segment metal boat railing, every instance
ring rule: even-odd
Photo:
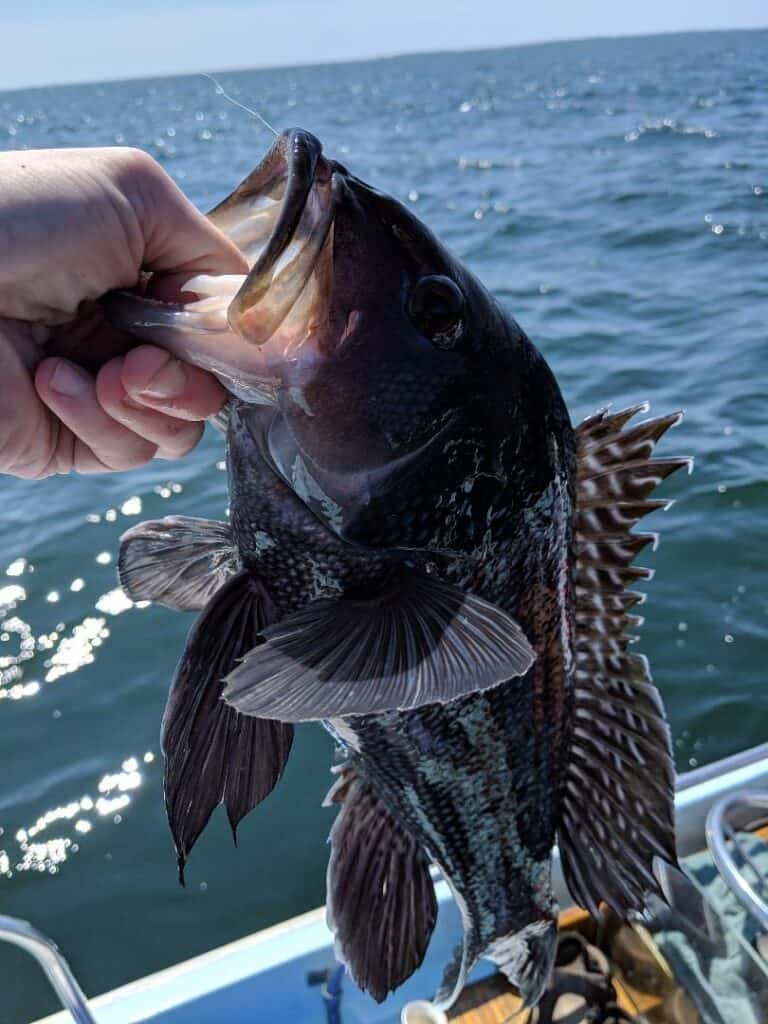
[[[56,945],[26,921],[6,916],[0,915],[0,940],[6,941],[24,950],[36,959],[49,981],[64,1008],[68,1010],[77,1024],[97,1024],[89,1009],[86,998],[74,977],[66,961]]]
[[[707,847],[720,874],[743,907],[760,925],[764,931],[768,933],[768,905],[758,894],[740,869],[728,845],[729,839],[745,864],[749,864],[758,879],[762,879],[762,874],[750,860],[729,820],[738,813],[743,821],[745,812],[752,812],[753,818],[756,810],[768,812],[768,793],[754,790],[746,790],[731,794],[726,794],[713,805],[708,813],[705,830]]]

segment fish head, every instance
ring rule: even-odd
[[[415,474],[432,471],[436,461],[449,457],[457,439],[466,439],[475,408],[487,409],[489,374],[482,371],[502,330],[498,307],[479,284],[407,207],[352,175],[336,161],[319,164],[320,181],[330,178],[333,208],[326,246],[316,262],[311,306],[296,305],[264,344],[275,353],[273,367],[279,382],[274,394],[279,414],[271,423],[268,450],[278,470],[308,504],[343,538],[361,543],[413,547],[423,543],[423,519],[409,527],[396,509],[400,500],[406,498]],[[237,299],[243,304],[237,329],[252,338],[248,323],[258,330],[264,314],[250,303],[247,287]],[[394,532],[385,525],[389,518],[395,523]]]
[[[456,486],[463,470],[458,461],[478,462],[473,450],[495,444],[493,414],[526,392],[531,345],[482,285],[402,203],[370,186],[324,154],[317,138],[296,128],[282,135],[255,171],[209,216],[245,253],[252,268],[246,278],[192,279],[184,288],[198,294],[198,301],[174,307],[141,299],[142,315],[119,324],[136,332],[141,317],[145,328],[154,320],[159,331],[142,333],[192,362],[210,369],[246,404],[273,406],[266,448],[278,472],[330,528],[344,539],[373,546],[422,547],[427,542],[437,491]],[[426,506],[417,514],[407,514],[416,499]]]

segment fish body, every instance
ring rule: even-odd
[[[637,409],[595,415],[574,431],[557,382],[521,328],[409,211],[326,158],[312,135],[287,132],[260,166],[211,216],[252,258],[252,271],[233,294],[206,280],[186,287],[210,292],[186,308],[121,298],[112,313],[123,326],[152,325],[151,337],[218,373],[232,391],[226,426],[231,523],[178,518],[140,525],[124,535],[120,578],[129,595],[202,610],[174,679],[163,725],[167,806],[181,866],[216,805],[223,802],[233,826],[274,787],[288,758],[294,721],[321,720],[344,754],[328,801],[342,804],[331,834],[327,908],[339,955],[360,985],[380,1000],[414,971],[424,956],[437,913],[428,865],[438,863],[461,907],[465,940],[446,972],[436,1001],[449,1007],[479,957],[492,959],[533,1005],[547,983],[554,955],[557,911],[551,888],[551,850],[557,837],[574,897],[594,912],[601,897],[625,914],[657,888],[652,858],[675,862],[672,816],[673,777],[664,714],[643,660],[628,653],[630,609],[641,598],[626,586],[648,574],[630,564],[650,536],[630,533],[638,518],[664,504],[648,497],[654,485],[686,461],[650,459],[653,446],[676,417],[625,427]]]
[[[510,613],[520,624],[538,655],[530,671],[500,687],[412,710],[332,718],[324,723],[345,751],[346,763],[438,864],[461,900],[469,927],[467,946],[447,977],[442,998],[449,1000],[478,955],[498,946],[495,956],[535,957],[534,987],[546,978],[554,949],[555,909],[550,883],[550,865],[567,752],[568,661],[572,661],[570,570],[572,547],[574,436],[556,392],[556,414],[551,427],[541,426],[539,452],[530,431],[525,438],[536,468],[537,484],[521,479],[518,451],[510,445],[505,466],[501,432],[486,453],[474,445],[456,443],[451,484],[438,497],[456,519],[449,524],[429,506],[438,498],[431,475],[426,495],[421,474],[400,482],[397,500],[416,514],[422,506],[435,547],[419,550],[356,549],[325,528],[264,457],[273,411],[241,402],[231,411],[227,436],[232,530],[242,564],[268,589],[282,613],[295,612],[317,600],[384,588],[392,574],[418,567],[464,591],[473,592]],[[515,977],[532,1002],[539,994]],[[552,385],[538,359],[531,364]],[[508,951],[500,939],[515,936]],[[413,498],[404,497],[410,481]],[[482,494],[472,494],[477,481]]]

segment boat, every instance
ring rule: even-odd
[[[560,931],[609,949],[614,996],[626,1015],[618,1019],[658,1023],[746,1024],[768,1021],[768,939],[768,902],[768,742],[679,776],[676,795],[676,839],[684,876],[668,871],[664,884],[669,906],[660,901],[630,926],[612,919],[608,910],[598,923],[572,904],[554,851],[554,882],[561,908]],[[34,1024],[138,1024],[217,1024],[242,1021],[283,1024],[441,1024],[446,1020],[463,1024],[534,1020],[492,964],[482,964],[474,971],[458,1004],[445,1015],[429,1002],[462,931],[459,914],[445,882],[434,875],[439,904],[438,920],[424,965],[396,992],[379,1005],[358,990],[335,960],[332,937],[327,928],[322,907],[133,982],[87,1001],[58,949],[28,923],[0,916],[0,937],[21,946],[37,958],[66,1009]],[[717,954],[725,942],[741,965],[725,984],[724,996],[702,966],[691,970],[691,961],[708,943]],[[706,879],[714,879],[732,902],[727,913],[713,902]],[[740,991],[744,998],[766,998],[765,1012],[750,1004],[749,1017],[737,997]],[[677,992],[677,1016],[664,1016],[672,994]],[[733,923],[740,913],[749,926],[739,934]]]

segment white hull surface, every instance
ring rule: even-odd
[[[320,1024],[325,1018],[320,986],[307,983],[309,974],[334,968],[333,941],[325,925],[324,908],[320,908],[94,998],[90,1005],[98,1024],[214,1024],[246,1022],[258,1024]],[[768,743],[680,776],[676,801],[678,854],[684,857],[705,847],[705,821],[708,810],[719,797],[747,788],[768,789]],[[349,978],[344,978],[342,1003],[344,1024],[395,1024],[406,1001],[430,998],[436,989],[444,966],[462,935],[459,914],[445,883],[438,881],[439,916],[426,959],[420,970],[381,1006],[357,990]],[[571,904],[555,857],[555,890],[562,907]],[[70,1024],[72,1018],[64,1011],[35,1024]],[[490,964],[479,966],[472,977],[478,978],[496,969]]]

